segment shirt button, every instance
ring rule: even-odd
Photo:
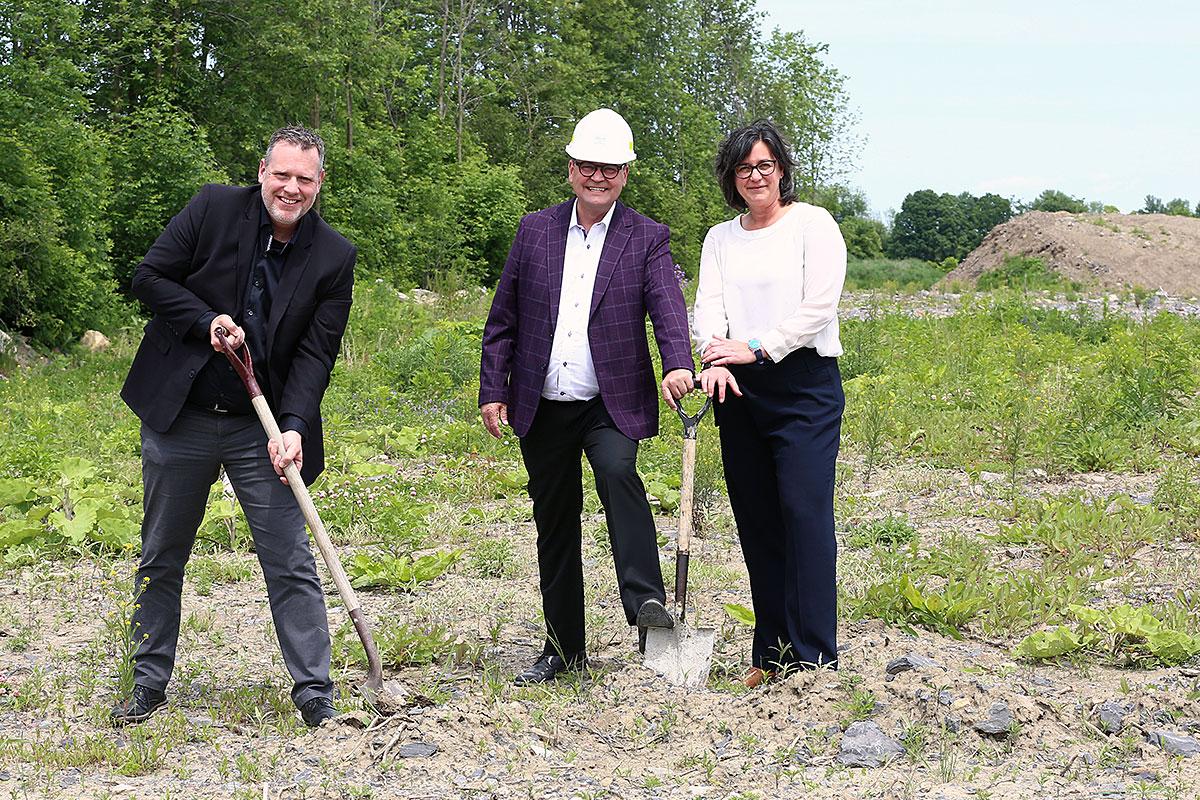
[[[247,309],[247,316],[248,316],[252,317],[254,314],[253,310],[251,309]]]
[[[566,367],[568,366],[568,362],[562,362],[562,366]]]
[[[572,336],[572,332],[568,332],[567,336],[570,337]]]
[[[261,287],[262,285],[261,281],[260,280],[256,280],[254,284],[256,288],[257,287]]]
[[[560,396],[565,396],[565,392],[561,392],[560,390]]]

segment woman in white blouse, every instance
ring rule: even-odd
[[[846,248],[837,224],[826,210],[795,200],[794,165],[785,140],[771,122],[760,121],[731,132],[718,148],[717,175],[728,204],[743,214],[710,228],[703,246],[694,315],[694,333],[704,366],[700,379],[706,393],[718,399],[716,414],[727,486],[748,570],[756,619],[751,668],[744,681],[751,687],[787,670],[836,665],[836,547],[833,510],[834,477],[844,399],[836,358],[841,354],[837,310],[846,270]]]

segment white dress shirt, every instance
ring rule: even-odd
[[[600,393],[588,337],[590,309],[598,264],[615,208],[615,202],[603,218],[597,222],[585,233],[577,218],[576,205],[572,205],[571,218],[566,240],[563,276],[559,300],[559,307],[548,369],[542,391],[542,397],[560,401],[592,399]]]
[[[791,204],[781,218],[764,229],[744,230],[740,216],[712,227],[707,234],[702,250],[692,332],[700,352],[715,334],[742,341],[758,338],[765,352],[777,363],[800,347],[812,347],[822,356],[841,356],[837,310],[846,272],[846,248],[837,223],[824,208],[798,202]]]

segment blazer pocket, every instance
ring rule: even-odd
[[[170,351],[172,344],[172,337],[162,330],[156,320],[151,320],[144,328],[145,335],[156,347],[161,353],[166,354]]]

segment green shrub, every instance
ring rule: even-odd
[[[1078,285],[1065,280],[1062,276],[1046,267],[1044,262],[1041,258],[1011,255],[1005,258],[1001,266],[994,270],[982,274],[977,280],[976,289],[980,291],[987,291],[1003,288],[1019,289],[1029,291],[1068,288],[1079,289]]]

